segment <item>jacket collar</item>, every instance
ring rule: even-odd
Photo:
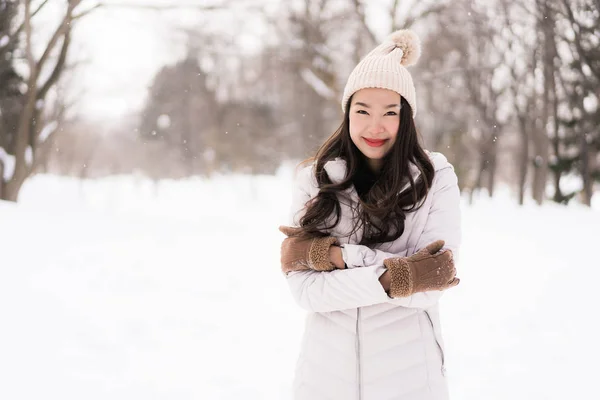
[[[347,172],[347,165],[345,160],[339,157],[325,163],[324,168],[332,182],[337,184],[345,179]],[[434,165],[435,172],[450,165],[445,156],[440,153],[426,151],[425,151]],[[409,165],[409,169],[414,180],[418,178],[421,173],[415,164],[411,163]],[[403,191],[408,185],[408,184],[403,187]]]
[[[330,179],[333,183],[337,184],[341,182],[345,179],[347,172],[347,164],[345,160],[339,157],[324,164],[324,168],[328,175]],[[411,163],[409,165],[409,169],[414,180],[420,175],[420,171],[415,164]],[[410,185],[407,183],[402,189],[403,190]]]

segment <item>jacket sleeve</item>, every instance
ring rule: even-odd
[[[353,264],[356,269],[369,268],[375,268],[375,273],[378,278],[387,270],[382,263],[384,259],[398,257],[407,257],[406,251],[399,254],[388,253],[380,250],[374,250],[362,245],[345,245],[346,247],[342,253],[351,254],[348,259],[353,259],[356,264]],[[435,305],[444,291],[430,291],[428,292],[419,292],[407,297],[397,298],[391,298],[386,293],[386,302],[397,305],[406,307],[422,309],[427,309]],[[364,257],[364,261],[358,264],[356,262],[361,253]]]
[[[387,302],[389,298],[379,281],[378,267],[371,267],[337,270],[329,272],[305,271],[290,272],[287,276],[287,280],[294,298],[299,305],[306,310],[314,312],[328,312],[361,307]]]
[[[361,307],[385,302],[390,299],[379,282],[380,273],[376,265],[370,267],[339,270],[329,272],[307,271],[288,272],[286,278],[294,299],[304,309],[314,312],[326,312]],[[311,183],[312,176],[310,168],[299,171],[292,193],[292,203],[290,216],[288,224],[297,226],[300,218],[303,213],[306,202],[310,200],[310,185],[316,185],[316,182]]]
[[[452,250],[455,261],[458,260],[461,239],[460,208],[460,194],[457,182],[457,178],[452,167],[449,166],[437,172],[434,181],[431,205],[424,229],[417,242],[416,251],[439,239],[445,240],[445,248]],[[342,253],[345,261],[349,267],[376,267],[376,273],[378,277],[386,271],[382,264],[384,259],[394,257],[404,257],[409,255],[405,252],[398,254],[389,253],[379,250],[374,250],[362,245],[345,245]],[[426,309],[436,304],[444,291],[430,291],[415,294],[409,297],[392,299],[388,297],[388,302],[394,304],[407,307]]]

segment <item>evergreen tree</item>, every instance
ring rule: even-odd
[[[22,110],[24,97],[20,91],[20,85],[25,84],[22,78],[15,70],[14,65],[15,53],[18,48],[18,35],[11,37],[11,34],[18,8],[18,2],[15,0],[0,0],[0,153],[4,153],[8,155],[14,155],[15,140],[19,116]],[[7,167],[2,164],[2,154],[0,154],[0,170]]]
[[[207,173],[206,155],[212,151],[209,144],[215,133],[217,118],[217,104],[215,94],[207,87],[207,76],[200,67],[196,56],[191,52],[184,60],[172,66],[165,67],[157,74],[151,87],[148,100],[140,122],[140,135],[147,140],[161,140],[170,148],[178,151],[188,174]]]

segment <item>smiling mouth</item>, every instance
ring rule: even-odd
[[[368,139],[363,137],[363,139],[369,146],[374,147],[379,147],[383,145],[387,140],[388,139],[373,140],[375,139]]]

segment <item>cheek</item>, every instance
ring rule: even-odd
[[[385,125],[386,131],[390,133],[394,139],[397,135],[397,134],[399,127],[399,119],[396,119],[392,121],[387,121]]]
[[[386,121],[386,130],[394,135],[397,134],[399,127],[399,119],[392,119],[394,120]]]
[[[351,137],[354,138],[358,136],[363,131],[365,127],[365,123],[361,118],[353,117],[351,116],[349,120],[349,129]]]

